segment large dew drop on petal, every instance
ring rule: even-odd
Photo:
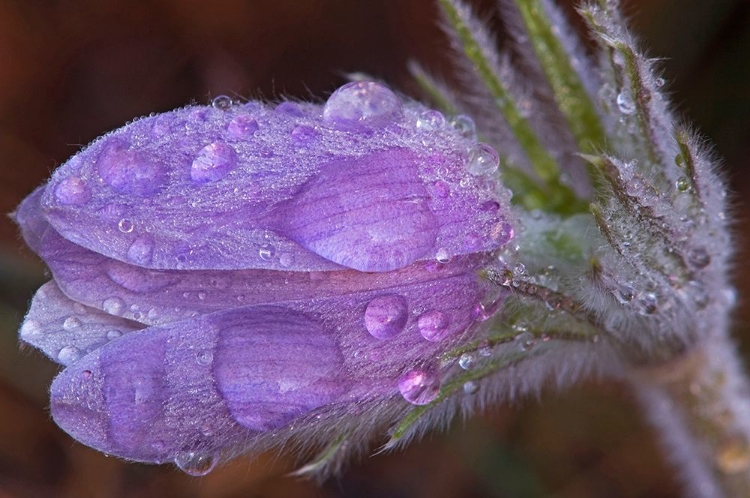
[[[123,139],[112,138],[104,146],[97,159],[97,169],[102,180],[114,190],[121,194],[143,196],[151,195],[158,191],[166,179],[166,173],[163,166],[152,160],[144,154],[130,149],[128,143]]]
[[[361,81],[348,83],[335,91],[326,102],[323,112],[324,120],[331,123],[337,128],[350,129],[358,127],[380,126],[401,118],[403,113],[401,100],[388,88],[376,82]]]

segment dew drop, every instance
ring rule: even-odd
[[[59,351],[58,356],[58,361],[65,365],[69,365],[75,362],[81,357],[81,353],[79,349],[73,346],[65,346]]]
[[[152,135],[156,137],[162,137],[171,131],[172,117],[169,115],[165,114],[159,116],[154,119],[151,130]]]
[[[656,87],[659,88],[663,87],[665,83],[665,79],[661,77],[659,77],[654,82]]]
[[[704,309],[708,305],[709,301],[709,295],[702,283],[698,281],[690,281],[688,285],[689,285],[690,293],[692,297],[693,301],[698,309]]]
[[[272,259],[276,252],[274,246],[270,245],[265,245],[259,249],[258,254],[261,259],[265,261]]]
[[[214,358],[212,352],[207,350],[197,352],[196,358],[197,362],[202,365],[208,365],[212,363]]]
[[[496,171],[499,165],[499,157],[495,149],[489,145],[484,143],[478,143],[470,149],[468,157],[467,168],[470,173],[475,176],[483,176],[491,174]]]
[[[369,302],[366,308],[364,316],[364,324],[367,331],[374,337],[380,339],[389,339],[401,332],[406,324],[408,317],[408,309],[406,300],[403,296],[395,295],[384,295],[376,298]]]
[[[697,269],[703,269],[707,267],[711,262],[711,258],[706,249],[702,247],[697,247],[692,249],[688,253],[687,258],[690,265]]]
[[[228,126],[229,133],[234,136],[240,138],[244,138],[252,136],[256,133],[259,128],[257,121],[249,116],[248,115],[240,114],[232,119]]]
[[[476,356],[471,353],[463,353],[459,358],[458,363],[460,367],[464,370],[469,370],[475,366],[476,362]]]
[[[425,405],[435,400],[439,392],[440,386],[440,381],[436,374],[430,371],[419,369],[414,369],[401,376],[398,380],[398,389],[405,400],[414,405]]]
[[[20,329],[20,334],[22,338],[31,338],[40,336],[42,331],[42,326],[38,321],[32,320],[25,320],[22,325]]]
[[[615,292],[615,296],[620,304],[625,304],[630,302],[634,299],[635,295],[635,291],[632,286],[626,284],[622,284]]]
[[[217,181],[225,177],[236,167],[237,161],[237,155],[234,149],[230,146],[222,142],[214,142],[202,148],[194,160],[191,167],[191,179],[198,183],[205,183]]]
[[[54,191],[55,198],[60,204],[67,205],[81,205],[87,203],[91,198],[91,192],[85,181],[80,178],[75,176],[71,176],[61,181],[56,187]]]
[[[282,113],[297,117],[303,117],[304,113],[301,107],[296,103],[287,101],[283,102],[276,106],[274,110],[279,113]]]
[[[153,255],[154,243],[152,237],[148,235],[141,235],[135,239],[128,249],[127,254],[127,258],[132,262],[138,265],[147,266],[151,263]]]
[[[201,291],[197,293],[197,296],[199,300],[205,300],[207,296],[207,293],[203,291]]]
[[[422,113],[417,120],[416,124],[416,128],[422,131],[434,131],[443,127],[445,123],[445,118],[441,112],[434,110],[429,110]]]
[[[102,180],[114,190],[120,194],[144,196],[150,195],[159,190],[166,179],[166,172],[163,165],[151,159],[142,152],[135,150],[130,150],[129,144],[122,139],[113,138],[106,143],[96,160],[97,169]]]
[[[648,315],[652,314],[656,312],[658,308],[658,298],[655,293],[649,292],[645,292],[639,297],[638,304],[639,312],[644,315]]]
[[[468,382],[464,383],[463,388],[464,393],[468,395],[472,395],[477,393],[479,389],[479,384],[474,381],[466,381]]]
[[[134,230],[134,226],[133,222],[128,219],[121,219],[118,223],[118,228],[120,232],[125,233],[130,233]]]
[[[458,133],[462,137],[467,139],[476,140],[476,127],[475,123],[471,117],[464,115],[458,115],[451,120],[451,124]]]
[[[685,192],[689,190],[690,188],[690,183],[687,177],[682,176],[676,180],[676,189],[681,192]]]
[[[292,138],[297,142],[302,144],[311,142],[317,137],[318,133],[313,127],[306,125],[297,125],[292,129],[291,134]]]
[[[112,330],[108,331],[106,335],[107,340],[111,341],[118,338],[122,336],[122,332],[118,330]]]
[[[532,333],[527,331],[520,334],[515,337],[515,339],[519,346],[519,349],[523,352],[529,351],[531,349],[536,345],[536,338]]]
[[[452,260],[451,255],[447,249],[445,248],[439,248],[436,253],[435,257],[438,262],[443,264],[448,263]]]
[[[69,316],[64,320],[63,325],[63,329],[67,331],[73,331],[77,329],[81,326],[81,320],[74,316]]]
[[[519,263],[515,264],[514,266],[513,273],[515,277],[522,276],[524,276],[528,273],[524,264],[519,262]]]
[[[233,104],[233,101],[231,97],[224,95],[218,95],[213,99],[211,103],[212,107],[218,110],[225,111],[231,108]]]
[[[449,319],[447,315],[440,311],[435,310],[431,311],[428,311],[420,315],[417,320],[417,326],[423,338],[432,342],[438,342],[445,338],[450,330],[448,329]]]
[[[361,81],[348,83],[335,91],[328,99],[323,110],[323,119],[337,128],[348,129],[360,126],[380,126],[401,118],[403,114],[402,103],[398,96],[385,86],[375,82]]]
[[[204,476],[211,472],[215,467],[218,459],[213,455],[202,454],[197,452],[180,452],[175,456],[174,461],[175,465],[182,471],[191,476]]]
[[[622,91],[617,95],[616,100],[617,105],[620,111],[624,114],[629,115],[635,113],[635,105],[632,99],[627,91]]]
[[[106,299],[103,303],[102,310],[111,315],[118,316],[122,316],[125,310],[125,305],[124,301],[120,298],[116,297],[111,297]]]
[[[76,302],[73,305],[73,311],[77,314],[82,315],[87,313],[87,308],[82,303]]]

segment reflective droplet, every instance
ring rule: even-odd
[[[389,339],[401,332],[406,324],[408,317],[408,309],[406,300],[403,296],[395,295],[387,295],[375,298],[367,305],[364,316],[364,324],[367,331],[374,337],[380,339]]]
[[[212,100],[211,104],[213,108],[223,111],[225,111],[231,108],[233,104],[233,101],[231,97],[224,95],[218,95]]]
[[[640,314],[648,315],[652,314],[656,312],[658,308],[658,298],[655,293],[649,292],[645,292],[639,297],[638,302],[638,306]]]
[[[259,128],[257,121],[249,116],[248,115],[240,114],[232,119],[228,126],[229,133],[234,136],[240,138],[245,138],[254,135]]]
[[[460,367],[465,370],[468,370],[474,367],[476,363],[476,356],[472,353],[463,353],[459,358],[458,362]]]
[[[476,127],[475,123],[471,117],[464,115],[457,115],[451,120],[451,124],[458,134],[467,139],[476,140]]]
[[[164,114],[158,116],[154,118],[151,130],[152,134],[156,137],[161,137],[165,135],[171,131],[172,118],[171,114]]]
[[[306,143],[310,142],[315,139],[318,133],[313,127],[306,125],[297,125],[292,129],[291,135],[294,140],[299,143]]]
[[[207,293],[203,291],[201,291],[197,293],[197,296],[199,300],[205,300],[207,296]]]
[[[124,301],[120,298],[116,297],[111,297],[106,299],[103,303],[102,310],[111,315],[118,316],[122,316],[125,310],[125,305]]]
[[[629,93],[624,90],[617,95],[616,100],[617,105],[620,111],[624,114],[630,115],[634,113],[636,108],[635,104],[632,99]]]
[[[130,150],[130,144],[121,138],[111,138],[105,145],[96,160],[97,169],[102,180],[114,190],[120,194],[146,196],[158,191],[166,179],[165,167],[142,152],[137,150]]]
[[[214,142],[202,148],[194,160],[191,167],[191,179],[196,182],[201,183],[213,182],[224,178],[236,167],[237,161],[237,155],[234,149],[230,146],[222,142]]]
[[[262,247],[261,247],[258,252],[259,256],[262,260],[267,261],[271,259],[275,254],[275,250],[274,246],[270,245],[266,245]]]
[[[479,389],[479,385],[477,382],[473,381],[466,381],[468,382],[464,383],[463,388],[464,393],[468,395],[472,395],[477,393]]]
[[[69,365],[75,362],[81,357],[81,353],[79,349],[73,346],[65,346],[59,351],[58,356],[58,361],[64,365]]]
[[[478,143],[471,148],[469,152],[467,166],[468,171],[473,175],[478,176],[482,176],[491,174],[496,171],[499,165],[499,157],[495,149],[489,145],[484,143]]]
[[[515,337],[515,339],[519,346],[519,349],[524,352],[530,350],[535,346],[536,342],[536,338],[532,333],[527,331],[520,334]]]
[[[702,269],[707,267],[711,263],[711,258],[706,249],[702,247],[697,247],[692,249],[688,253],[688,263],[692,266],[697,269]]]
[[[279,113],[282,113],[297,117],[303,117],[304,113],[302,109],[299,104],[292,102],[286,101],[288,102],[283,102],[276,106],[274,110]]]
[[[196,358],[199,364],[204,365],[209,365],[213,360],[213,354],[211,351],[205,350],[206,351],[201,351],[197,353]]]
[[[438,262],[443,264],[448,263],[452,260],[451,255],[447,249],[445,248],[439,248],[436,253],[435,257]]]
[[[659,77],[654,82],[656,87],[659,88],[663,87],[665,83],[665,79],[661,77]]]
[[[109,341],[111,341],[118,338],[122,336],[122,332],[114,329],[107,332],[106,337]]]
[[[417,320],[417,326],[423,338],[432,342],[436,342],[445,338],[450,331],[448,328],[449,323],[449,319],[447,315],[440,311],[435,310],[422,313]]]
[[[128,249],[127,254],[127,258],[132,262],[138,265],[147,266],[151,263],[153,255],[154,243],[152,237],[148,235],[141,235],[135,239]]]
[[[445,118],[441,112],[434,110],[429,110],[422,113],[417,120],[416,124],[416,128],[423,131],[432,131],[437,130],[443,127],[445,123]]]
[[[635,296],[635,291],[632,286],[626,284],[622,284],[615,292],[615,297],[621,304],[625,304],[632,301]]]
[[[528,273],[524,264],[519,262],[519,263],[515,264],[513,269],[513,273],[516,277],[520,276],[524,276]]]
[[[324,107],[323,114],[324,120],[331,123],[336,127],[345,129],[363,125],[368,126],[381,126],[389,122],[400,119],[403,115],[402,102],[390,89],[380,83],[366,81],[348,83],[335,91],[329,98]]]
[[[398,381],[398,389],[405,400],[414,405],[425,405],[430,403],[437,397],[440,387],[440,381],[436,374],[432,372],[420,369],[414,369],[401,376]]]
[[[204,476],[211,472],[215,467],[217,463],[217,458],[211,454],[203,454],[196,452],[180,452],[175,456],[174,461],[175,465],[188,475],[195,476]]]
[[[121,219],[118,223],[118,228],[120,232],[124,233],[128,233],[132,232],[134,228],[134,224],[130,220],[126,219]]]
[[[681,176],[683,177],[679,177],[676,181],[676,189],[681,192],[685,192],[689,190],[690,188],[690,183],[687,177]]]
[[[81,314],[79,315],[85,314],[88,312],[87,308],[82,303],[76,302],[73,305],[73,311],[77,314]]]
[[[81,320],[74,316],[69,316],[64,320],[63,325],[63,329],[67,331],[72,331],[78,329],[81,325]]]
[[[54,195],[57,202],[64,205],[81,205],[87,203],[91,198],[91,192],[85,181],[80,178],[75,176],[71,176],[62,180],[55,188]]]
[[[20,336],[23,338],[32,338],[41,335],[42,327],[40,323],[34,320],[25,320],[22,325],[20,329]]]

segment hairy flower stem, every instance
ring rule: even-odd
[[[673,462],[679,467],[687,495],[705,498],[720,497],[750,497],[750,401],[747,394],[749,387],[734,346],[728,336],[722,332],[711,337],[698,347],[662,365],[638,369],[631,374],[630,380],[648,417],[660,434]]]

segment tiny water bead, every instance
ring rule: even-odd
[[[292,129],[291,134],[292,138],[298,143],[307,143],[312,141],[318,136],[318,132],[312,127],[307,125],[297,125]]]
[[[60,204],[67,205],[81,205],[87,203],[91,198],[91,192],[85,181],[75,175],[62,180],[56,187],[54,191],[55,198]]]
[[[703,269],[707,267],[711,262],[711,258],[707,251],[704,247],[697,247],[690,250],[687,255],[688,263],[692,266],[697,269]]]
[[[241,114],[234,117],[230,122],[228,126],[228,130],[231,135],[238,138],[245,138],[253,136],[258,130],[259,126],[256,120],[245,114]]]
[[[192,452],[181,452],[176,455],[174,459],[174,462],[177,467],[188,475],[197,477],[206,475],[212,471],[216,466],[217,462],[216,456],[212,454],[205,454],[190,451]]]
[[[677,179],[675,185],[677,190],[681,192],[685,192],[689,190],[690,190],[690,183],[687,177],[682,176]]]
[[[458,363],[460,367],[464,370],[469,370],[475,366],[476,362],[476,356],[472,353],[463,353],[459,358]]]
[[[345,128],[355,127],[359,124],[367,126],[381,126],[403,117],[403,109],[401,100],[388,88],[383,85],[373,82],[363,81],[349,83],[339,88],[330,96],[323,109],[323,119],[336,127]]]
[[[154,244],[152,236],[147,235],[143,235],[136,238],[129,247],[126,255],[130,261],[136,264],[145,266],[151,263],[153,255]]]
[[[536,345],[536,338],[531,332],[527,331],[517,335],[515,339],[519,346],[519,349],[523,352],[529,351],[531,349]]]
[[[212,351],[204,350],[206,351],[201,351],[196,354],[196,358],[198,363],[202,365],[208,365],[212,363],[214,357]]]
[[[237,165],[237,155],[234,149],[225,143],[216,141],[206,146],[198,153],[191,166],[191,179],[197,183],[206,183],[220,180],[228,175]]]
[[[414,405],[424,405],[428,404],[437,398],[440,388],[440,381],[437,375],[431,371],[420,369],[414,369],[401,376],[398,380],[398,389],[405,400]]]
[[[499,157],[497,151],[489,145],[484,143],[478,143],[470,149],[468,157],[467,168],[470,173],[475,176],[483,176],[491,174],[495,172],[499,165]]]
[[[65,346],[60,350],[58,354],[58,361],[64,365],[68,365],[73,363],[78,360],[81,356],[81,351],[77,348],[73,346]]]
[[[275,254],[276,251],[273,245],[266,245],[262,247],[261,247],[258,252],[259,256],[262,260],[267,261],[271,259]]]
[[[439,248],[436,253],[436,258],[437,262],[444,264],[448,263],[452,260],[451,255],[447,249],[445,248]]]
[[[233,101],[231,97],[224,95],[218,95],[213,99],[211,103],[212,107],[218,110],[225,111],[231,108],[233,104]]]
[[[376,298],[369,302],[365,310],[364,319],[364,324],[367,331],[374,337],[378,339],[389,339],[395,336],[402,331],[406,324],[408,317],[408,309],[406,300],[403,296],[395,295],[384,295]]]
[[[457,115],[451,120],[451,124],[454,129],[463,137],[468,139],[475,140],[476,138],[476,125],[472,118],[468,116],[464,115]]]
[[[440,341],[446,337],[450,331],[448,327],[449,323],[449,319],[447,315],[440,311],[435,310],[422,313],[417,320],[417,326],[423,338],[434,343]]]
[[[22,338],[33,338],[41,335],[42,327],[40,323],[34,320],[25,320],[20,329],[20,334]]]
[[[124,313],[125,309],[125,305],[124,301],[120,298],[116,297],[111,297],[104,300],[102,307],[103,311],[111,315],[120,316]]]
[[[130,144],[122,138],[111,138],[103,147],[96,160],[96,167],[101,179],[117,193],[126,195],[149,196],[160,190],[166,179],[165,167],[145,154],[135,150],[130,150]]]
[[[624,114],[629,115],[635,113],[635,104],[629,93],[626,91],[622,91],[617,95],[616,100],[617,105],[619,110]]]
[[[122,336],[122,332],[118,330],[112,330],[108,331],[106,335],[106,338],[110,341],[114,340]]]
[[[479,389],[479,385],[477,382],[473,381],[466,381],[468,382],[464,383],[463,388],[464,393],[468,395],[472,395],[477,393]]]
[[[132,221],[128,219],[122,218],[118,223],[118,228],[120,232],[125,233],[130,233],[134,230],[134,225]]]
[[[67,331],[72,331],[78,329],[81,325],[81,320],[74,316],[69,316],[64,320],[63,325],[63,329]]]
[[[434,131],[443,127],[445,123],[445,117],[439,111],[433,110],[429,110],[422,113],[417,120],[416,124],[416,128],[423,131]]]

